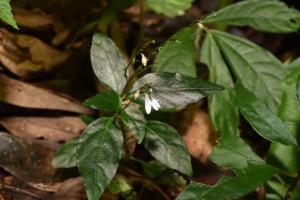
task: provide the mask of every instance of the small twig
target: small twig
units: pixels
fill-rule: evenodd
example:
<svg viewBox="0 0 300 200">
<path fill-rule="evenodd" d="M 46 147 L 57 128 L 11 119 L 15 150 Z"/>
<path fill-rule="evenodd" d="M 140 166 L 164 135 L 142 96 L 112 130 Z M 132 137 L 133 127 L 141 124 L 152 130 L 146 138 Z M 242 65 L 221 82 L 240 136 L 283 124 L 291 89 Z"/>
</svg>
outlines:
<svg viewBox="0 0 300 200">
<path fill-rule="evenodd" d="M 7 185 L 1 184 L 0 185 L 0 190 L 6 191 L 10 192 L 17 193 L 29 196 L 39 200 L 42 199 L 42 198 L 38 196 L 38 195 L 23 189 Z"/>
</svg>

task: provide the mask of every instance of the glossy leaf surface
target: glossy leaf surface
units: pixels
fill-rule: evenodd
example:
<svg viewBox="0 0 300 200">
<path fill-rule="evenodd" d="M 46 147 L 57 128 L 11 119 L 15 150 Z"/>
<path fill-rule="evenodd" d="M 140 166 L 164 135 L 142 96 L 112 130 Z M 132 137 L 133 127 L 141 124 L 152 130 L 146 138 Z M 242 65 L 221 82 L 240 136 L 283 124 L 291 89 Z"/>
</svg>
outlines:
<svg viewBox="0 0 300 200">
<path fill-rule="evenodd" d="M 162 109 L 174 109 L 178 107 L 182 107 L 192 103 L 196 102 L 202 98 L 220 91 L 223 90 L 223 87 L 206 81 L 195 78 L 190 77 L 176 73 L 161 72 L 159 73 L 151 73 L 144 76 L 136 82 L 131 92 L 134 93 L 138 90 L 142 91 L 140 92 L 152 93 L 148 95 L 156 99 L 159 103 Z M 140 99 L 143 103 L 145 95 L 141 94 Z M 151 88 L 152 92 L 149 92 Z"/>
<path fill-rule="evenodd" d="M 123 136 L 121 132 L 114 123 L 114 118 L 101 118 L 94 121 L 88 126 L 80 137 L 77 147 L 77 166 L 80 174 L 84 181 L 85 186 L 89 200 L 98 200 L 99 198 L 114 176 L 118 167 L 118 163 L 121 157 L 121 151 L 123 143 Z"/>
<path fill-rule="evenodd" d="M 60 148 L 55 154 L 51 164 L 56 168 L 66 168 L 75 167 L 76 165 L 76 149 L 79 139 L 79 137 L 73 139 L 68 141 L 62 146 Z"/>
<path fill-rule="evenodd" d="M 169 72 L 176 73 L 176 72 L 193 77 L 196 77 L 197 73 L 196 68 L 196 57 L 194 43 L 193 43 L 195 35 L 195 29 L 191 28 L 184 28 L 171 37 L 167 42 L 163 44 L 158 53 L 155 60 L 154 66 L 154 70 L 158 72 Z"/>
<path fill-rule="evenodd" d="M 214 127 L 216 131 L 222 135 L 238 135 L 239 115 L 237 108 L 233 101 L 233 92 L 231 89 L 233 86 L 233 81 L 229 71 L 222 57 L 218 46 L 213 37 L 209 32 L 207 35 L 202 46 L 200 53 L 201 58 L 201 62 L 205 63 L 209 68 L 209 80 L 212 82 L 226 87 L 226 89 L 209 97 L 209 110 L 210 118 Z"/>
<path fill-rule="evenodd" d="M 286 145 L 293 145 L 297 146 L 297 142 L 295 138 L 289 130 L 281 120 L 273 113 L 261 102 L 239 82 L 236 85 L 236 95 L 235 102 L 240 109 L 240 111 L 244 117 L 251 125 L 255 129 L 258 134 L 267 139 L 272 141 L 276 141 Z"/>
<path fill-rule="evenodd" d="M 255 29 L 261 31 L 277 33 L 281 33 L 294 32 L 300 29 L 300 12 L 294 9 L 286 7 L 285 3 L 280 1 L 260 0 L 247 0 L 237 3 L 233 4 L 222 9 L 206 17 L 203 21 L 205 23 L 219 23 L 231 25 L 244 26 L 250 26 Z"/>
<path fill-rule="evenodd" d="M 223 53 L 230 67 L 234 73 L 236 77 L 242 81 L 243 85 L 253 93 L 271 109 L 274 113 L 277 112 L 281 97 L 281 82 L 283 79 L 285 74 L 282 63 L 274 56 L 270 53 L 264 49 L 253 43 L 243 38 L 219 31 L 210 31 L 217 42 Z"/>
<path fill-rule="evenodd" d="M 297 105 L 298 101 L 297 100 L 297 78 L 300 74 L 300 63 L 296 60 L 292 62 L 287 66 L 288 70 L 288 74 L 283 81 L 282 86 L 283 93 L 280 108 L 279 106 L 278 116 L 286 125 L 289 129 L 292 134 L 297 138 L 299 143 L 300 139 L 299 135 L 300 127 L 300 115 L 299 108 Z M 287 170 L 296 172 L 300 166 L 300 153 L 296 147 L 283 145 L 277 142 L 272 142 L 270 148 L 268 155 L 268 159 L 270 163 L 273 163 L 282 168 Z"/>
<path fill-rule="evenodd" d="M 93 36 L 91 50 L 91 59 L 92 65 L 94 72 L 101 83 L 114 90 L 120 95 L 126 83 L 126 76 L 125 76 L 127 64 L 121 53 L 115 44 L 111 39 L 101 32 L 96 31 Z"/>
<path fill-rule="evenodd" d="M 153 157 L 162 163 L 173 169 L 177 170 L 180 172 L 190 176 L 192 175 L 192 170 L 191 161 L 187 147 L 182 138 L 174 128 L 167 124 L 162 122 L 156 121 L 148 121 L 145 130 L 146 132 L 143 144 Z"/>
<path fill-rule="evenodd" d="M 101 93 L 100 93 L 84 101 L 83 105 L 84 105 L 91 108 L 96 109 L 110 111 L 114 111 L 116 112 L 120 110 L 121 108 L 121 99 L 120 97 L 115 91 L 111 90 Z"/>
<path fill-rule="evenodd" d="M 126 126 L 132 131 L 136 138 L 138 143 L 141 144 L 142 140 L 144 139 L 145 131 L 146 120 L 142 112 L 138 109 L 133 107 L 134 106 L 128 106 L 121 114 L 122 119 Z"/>
</svg>

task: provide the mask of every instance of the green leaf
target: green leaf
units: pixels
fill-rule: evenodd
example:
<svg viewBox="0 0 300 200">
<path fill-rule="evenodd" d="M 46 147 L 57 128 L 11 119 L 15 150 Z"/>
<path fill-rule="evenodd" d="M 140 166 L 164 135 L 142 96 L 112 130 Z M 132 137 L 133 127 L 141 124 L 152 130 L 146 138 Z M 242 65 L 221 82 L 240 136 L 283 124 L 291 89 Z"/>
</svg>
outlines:
<svg viewBox="0 0 300 200">
<path fill-rule="evenodd" d="M 126 83 L 126 78 L 125 74 L 126 72 L 127 64 L 125 60 L 121 54 L 119 50 L 112 40 L 104 34 L 98 31 L 96 31 L 93 36 L 91 50 L 91 59 L 93 70 L 100 82 L 104 84 L 110 88 L 121 94 L 122 91 Z"/>
<path fill-rule="evenodd" d="M 150 88 L 152 92 L 150 96 L 158 100 L 161 107 L 161 109 L 173 109 L 178 107 L 182 107 L 192 103 L 196 102 L 202 98 L 215 93 L 222 90 L 223 87 L 200 79 L 194 78 L 176 73 L 161 72 L 159 73 L 150 73 L 144 76 L 136 82 L 133 88 L 131 93 L 134 94 L 138 89 L 142 92 L 150 93 Z M 142 94 L 139 99 L 144 103 L 144 95 Z"/>
<path fill-rule="evenodd" d="M 291 197 L 290 200 L 296 200 L 300 199 L 300 179 L 298 179 L 298 181 Z"/>
<path fill-rule="evenodd" d="M 142 112 L 137 108 L 133 106 L 129 106 L 121 113 L 121 117 L 126 126 L 132 131 L 135 136 L 137 140 L 138 144 L 141 144 L 144 138 L 145 134 L 145 130 L 146 120 Z"/>
<path fill-rule="evenodd" d="M 290 132 L 283 122 L 273 113 L 261 102 L 249 91 L 244 87 L 240 81 L 236 85 L 235 92 L 236 90 L 236 95 L 235 102 L 240 109 L 240 111 L 244 117 L 251 125 L 255 129 L 258 134 L 267 139 L 272 141 L 276 141 L 286 145 L 293 145 L 297 146 L 297 142 L 294 136 Z"/>
<path fill-rule="evenodd" d="M 236 136 L 224 135 L 219 141 L 217 146 L 214 149 L 210 157 L 210 159 L 217 164 L 234 170 L 237 176 L 233 177 L 222 177 L 220 181 L 214 186 L 210 186 L 192 183 L 178 196 L 176 200 L 197 199 L 212 200 L 216 199 L 220 200 L 237 199 L 254 190 L 266 181 L 271 177 L 280 172 L 280 170 L 269 165 L 254 153 L 248 144 L 238 137 Z"/>
<path fill-rule="evenodd" d="M 94 117 L 87 115 L 80 115 L 81 120 L 87 125 L 88 125 L 94 121 L 96 119 Z"/>
<path fill-rule="evenodd" d="M 123 138 L 121 130 L 118 129 L 114 123 L 114 118 L 110 117 L 111 118 L 102 118 L 98 119 L 90 124 L 85 130 L 80 137 L 77 147 L 77 166 L 80 174 L 83 178 L 87 194 L 89 200 L 98 200 L 99 198 L 114 176 L 115 175 L 122 152 Z"/>
<path fill-rule="evenodd" d="M 157 121 L 148 121 L 145 128 L 146 134 L 145 133 L 144 143 L 143 143 L 146 148 L 154 158 L 171 168 L 179 171 L 180 172 L 190 176 L 192 175 L 192 170 L 191 161 L 188 150 L 186 145 L 181 137 L 175 129 L 169 125 L 165 123 Z"/>
<path fill-rule="evenodd" d="M 4 21 L 16 29 L 18 29 L 18 27 L 15 20 L 14 21 L 13 15 L 11 9 L 12 11 L 10 4 L 10 0 L 0 0 L 0 19 Z"/>
<path fill-rule="evenodd" d="M 160 162 L 156 160 L 152 160 L 152 161 L 142 163 L 143 171 L 144 175 L 149 178 L 153 179 L 157 182 L 162 185 L 171 186 L 185 185 L 186 183 L 185 179 L 178 173 L 175 171 L 171 170 Z"/>
<path fill-rule="evenodd" d="M 238 199 L 243 196 L 250 192 L 255 190 L 258 186 L 262 185 L 265 181 L 279 172 L 279 170 L 275 168 L 270 168 L 272 167 L 267 168 L 263 165 L 254 165 L 256 166 L 251 166 L 245 170 L 243 174 L 238 175 L 234 177 L 222 177 L 216 185 L 210 186 L 202 184 L 192 183 L 187 186 L 179 195 L 175 200 L 192 200 L 196 199 L 207 200 L 225 200 Z"/>
<path fill-rule="evenodd" d="M 155 71 L 160 72 L 171 72 L 176 73 L 176 72 L 193 77 L 197 77 L 196 61 L 195 48 L 193 43 L 195 35 L 195 29 L 187 27 L 181 30 L 174 35 L 159 49 L 159 53 L 157 55 L 153 66 Z"/>
<path fill-rule="evenodd" d="M 210 155 L 210 159 L 214 162 L 219 165 L 227 168 L 234 169 L 237 173 L 247 168 L 252 164 L 256 164 L 261 165 L 265 163 L 261 158 L 256 155 L 248 144 L 246 143 L 240 138 L 236 136 L 223 136 L 218 142 L 218 144 L 213 150 L 212 154 Z"/>
<path fill-rule="evenodd" d="M 209 97 L 209 112 L 211 121 L 215 130 L 223 135 L 238 135 L 239 115 L 238 110 L 236 106 L 233 101 L 233 91 L 230 89 L 234 86 L 232 78 L 228 69 L 221 55 L 219 48 L 216 43 L 212 35 L 208 32 L 205 39 L 200 52 L 201 57 L 201 61 L 207 65 L 209 69 L 209 80 L 212 82 L 226 87 L 227 89 Z"/>
<path fill-rule="evenodd" d="M 71 140 L 67 141 L 64 145 L 59 148 L 59 149 L 55 154 L 51 164 L 56 168 L 68 168 L 75 167 L 76 165 L 76 147 L 78 143 L 79 139 L 79 137 L 76 137 Z"/>
<path fill-rule="evenodd" d="M 298 76 L 297 81 L 296 90 L 297 88 L 297 94 L 296 94 L 298 102 L 298 108 L 300 108 L 300 76 Z"/>
<path fill-rule="evenodd" d="M 237 79 L 240 79 L 245 87 L 253 93 L 271 109 L 276 114 L 280 101 L 281 97 L 281 82 L 285 74 L 282 63 L 274 56 L 270 53 L 264 49 L 249 41 L 240 37 L 229 34 L 224 32 L 218 31 L 210 31 L 213 36 L 217 42 L 223 53 L 225 57 L 227 62 L 231 68 L 235 75 Z"/>
<path fill-rule="evenodd" d="M 83 105 L 84 105 L 91 108 L 96 109 L 108 111 L 113 111 L 118 112 L 121 108 L 121 98 L 115 91 L 111 90 L 108 91 L 104 92 L 103 92 L 96 95 L 84 101 Z"/>
<path fill-rule="evenodd" d="M 147 5 L 148 3 L 149 8 L 159 13 L 162 13 L 170 17 L 178 16 L 179 15 L 183 15 L 185 10 L 189 8 L 190 7 L 193 0 L 147 0 Z"/>
<path fill-rule="evenodd" d="M 298 109 L 297 102 L 296 88 L 297 82 L 297 78 L 300 74 L 300 63 L 298 63 L 297 67 L 294 67 L 294 62 L 288 65 L 289 72 L 282 84 L 282 89 L 283 93 L 280 108 L 279 106 L 278 117 L 284 122 L 291 132 L 296 138 L 299 138 L 300 124 L 300 113 Z M 300 153 L 296 147 L 290 146 L 286 146 L 276 142 L 272 142 L 269 150 L 268 157 L 268 161 L 287 170 L 297 172 L 300 166 Z"/>
<path fill-rule="evenodd" d="M 280 200 L 284 199 L 287 193 L 288 189 L 287 185 L 283 184 L 277 180 L 275 179 L 273 180 L 268 180 L 266 184 L 268 188 L 265 189 L 269 192 L 267 193 L 266 194 L 266 199 L 270 200 L 272 199 L 276 199 Z"/>
<path fill-rule="evenodd" d="M 133 188 L 129 182 L 124 176 L 117 174 L 113 179 L 107 188 L 111 193 L 115 193 L 128 192 L 133 190 Z"/>
<path fill-rule="evenodd" d="M 205 23 L 219 23 L 229 25 L 246 26 L 250 26 L 255 29 L 261 31 L 277 33 L 281 33 L 296 32 L 300 27 L 300 15 L 299 11 L 287 7 L 287 5 L 282 2 L 278 1 L 263 0 L 247 0 L 237 3 L 233 4 L 222 9 L 206 17 L 202 22 Z"/>
</svg>

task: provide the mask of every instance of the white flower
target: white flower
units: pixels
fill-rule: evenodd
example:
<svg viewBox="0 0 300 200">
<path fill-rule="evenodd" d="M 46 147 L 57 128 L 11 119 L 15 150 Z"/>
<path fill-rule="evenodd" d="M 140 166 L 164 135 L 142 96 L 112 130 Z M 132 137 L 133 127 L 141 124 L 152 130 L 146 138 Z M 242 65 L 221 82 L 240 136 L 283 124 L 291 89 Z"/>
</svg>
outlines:
<svg viewBox="0 0 300 200">
<path fill-rule="evenodd" d="M 150 95 L 146 94 L 145 95 L 145 110 L 148 115 L 149 113 L 150 115 L 151 111 L 152 108 L 157 111 L 159 110 L 160 106 L 158 102 L 159 101 L 153 98 L 148 96 Z"/>
<path fill-rule="evenodd" d="M 147 65 L 147 61 L 148 61 L 144 54 L 142 52 L 141 54 L 141 58 L 142 56 L 141 61 L 144 67 L 148 66 Z"/>
</svg>

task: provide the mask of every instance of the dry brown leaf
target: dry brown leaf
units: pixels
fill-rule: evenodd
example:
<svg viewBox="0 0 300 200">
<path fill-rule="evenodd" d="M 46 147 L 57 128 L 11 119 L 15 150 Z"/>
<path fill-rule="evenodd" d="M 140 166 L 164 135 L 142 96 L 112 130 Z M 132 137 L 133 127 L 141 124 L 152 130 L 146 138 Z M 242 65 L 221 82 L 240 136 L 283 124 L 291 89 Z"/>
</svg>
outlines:
<svg viewBox="0 0 300 200">
<path fill-rule="evenodd" d="M 51 193 L 33 188 L 19 179 L 15 177 L 11 176 L 6 176 L 3 182 L 5 189 L 3 190 L 5 196 L 9 197 L 10 200 L 32 200 L 43 199 L 53 193 Z"/>
<path fill-rule="evenodd" d="M 82 182 L 80 177 L 76 178 L 69 179 L 63 182 L 51 199 L 54 200 L 83 200 L 87 199 L 83 183 Z"/>
<path fill-rule="evenodd" d="M 59 187 L 57 191 L 51 199 L 52 200 L 85 200 L 87 199 L 84 186 L 82 182 L 81 178 L 77 177 L 79 178 L 75 178 L 69 179 L 63 182 L 61 186 Z"/>
<path fill-rule="evenodd" d="M 36 30 L 40 31 L 41 30 L 49 31 L 49 29 L 53 29 L 55 33 L 55 37 L 52 40 L 52 45 L 56 46 L 60 44 L 65 41 L 65 40 L 70 34 L 70 29 L 68 29 L 66 24 L 59 20 L 54 16 L 53 15 L 49 15 L 40 10 L 34 9 L 36 10 L 27 10 L 22 8 L 14 7 L 14 17 L 19 27 Z"/>
<path fill-rule="evenodd" d="M 19 138 L 7 133 L 0 132 L 0 167 L 1 167 L 11 174 L 17 177 L 33 187 L 36 188 L 47 191 L 55 192 L 61 183 L 54 183 L 54 176 L 56 172 L 54 168 L 52 167 L 51 162 L 54 152 L 48 148 L 36 142 Z"/>
<path fill-rule="evenodd" d="M 9 70 L 13 73 L 23 78 L 29 78 L 37 75 L 43 73 L 47 73 L 54 69 L 65 62 L 69 56 L 69 53 L 56 50 L 40 40 L 34 37 L 26 35 L 19 34 L 15 34 L 11 33 L 4 29 L 0 29 L 0 60 L 3 65 Z"/>
<path fill-rule="evenodd" d="M 79 135 L 83 130 L 86 126 L 79 117 L 66 116 L 62 117 L 0 117 L 0 124 L 10 132 L 15 135 L 22 138 L 29 139 L 43 139 L 48 140 L 54 142 L 60 142 L 69 140 Z"/>
<path fill-rule="evenodd" d="M 59 93 L 48 90 L 23 82 L 10 78 L 4 75 L 0 75 L 0 100 L 7 103 L 18 106 L 22 107 L 38 109 L 47 109 L 56 110 L 67 111 L 86 114 L 90 114 L 94 111 L 83 106 L 77 101 L 69 96 L 63 95 Z"/>
<path fill-rule="evenodd" d="M 84 186 L 80 177 L 76 177 L 78 178 L 67 179 L 69 180 L 64 181 L 55 194 L 50 198 L 44 199 L 47 200 L 86 200 L 87 198 Z M 110 193 L 106 191 L 102 194 L 101 199 L 104 200 L 117 200 L 119 199 L 116 194 L 114 194 Z"/>
<path fill-rule="evenodd" d="M 201 110 L 198 109 L 193 111 L 189 110 L 186 114 L 191 115 L 193 116 L 192 120 L 189 124 L 186 132 L 183 136 L 183 138 L 186 144 L 191 155 L 199 161 L 203 163 L 207 163 L 208 162 L 208 158 L 210 154 L 211 153 L 216 141 L 216 134 L 213 129 L 210 122 L 209 117 L 207 113 Z"/>
</svg>

